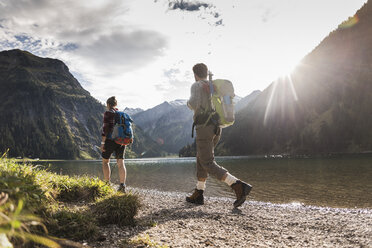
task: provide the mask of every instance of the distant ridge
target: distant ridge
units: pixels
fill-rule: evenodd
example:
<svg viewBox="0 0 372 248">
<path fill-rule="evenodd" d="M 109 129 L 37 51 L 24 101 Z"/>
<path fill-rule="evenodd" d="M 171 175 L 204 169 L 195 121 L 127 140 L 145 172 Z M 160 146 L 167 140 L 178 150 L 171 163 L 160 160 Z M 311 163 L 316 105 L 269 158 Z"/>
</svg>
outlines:
<svg viewBox="0 0 372 248">
<path fill-rule="evenodd" d="M 260 90 L 256 90 L 252 92 L 252 93 L 245 97 L 240 99 L 235 106 L 235 111 L 238 112 L 248 106 L 248 104 L 255 100 L 261 92 Z"/>
<path fill-rule="evenodd" d="M 126 108 L 125 107 L 124 112 L 130 115 L 134 115 L 138 113 L 143 112 L 144 110 L 140 108 Z"/>
<path fill-rule="evenodd" d="M 192 115 L 192 111 L 186 106 L 187 100 L 180 99 L 169 102 L 166 101 L 150 109 L 137 113 L 132 116 L 136 124 L 142 128 L 146 134 L 150 136 L 153 139 L 157 141 L 159 147 L 163 150 L 169 153 L 178 153 L 181 148 L 186 145 L 194 141 L 191 137 Z"/>
</svg>

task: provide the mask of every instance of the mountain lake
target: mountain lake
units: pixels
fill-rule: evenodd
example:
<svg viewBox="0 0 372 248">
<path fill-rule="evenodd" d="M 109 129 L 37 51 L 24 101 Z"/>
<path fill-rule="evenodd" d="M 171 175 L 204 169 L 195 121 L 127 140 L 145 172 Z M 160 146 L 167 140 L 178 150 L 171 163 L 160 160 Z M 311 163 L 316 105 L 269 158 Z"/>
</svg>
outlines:
<svg viewBox="0 0 372 248">
<path fill-rule="evenodd" d="M 352 208 L 372 208 L 372 156 L 359 156 L 342 156 L 334 158 L 290 158 L 230 157 L 217 157 L 216 161 L 233 175 L 253 185 L 253 189 L 248 200 L 250 201 L 289 204 L 302 204 L 323 207 Z M 145 159 L 125 159 L 127 171 L 127 186 L 131 187 L 173 192 L 178 192 L 185 195 L 193 191 L 196 183 L 195 158 L 149 158 Z M 96 176 L 103 178 L 101 160 L 92 161 L 65 161 L 35 162 L 34 164 L 48 165 L 51 171 L 68 175 L 83 175 Z M 220 182 L 210 175 L 205 193 L 206 197 L 225 197 L 234 198 L 233 192 L 225 183 Z M 111 160 L 112 178 L 113 183 L 119 183 L 117 166 L 115 160 Z"/>
</svg>

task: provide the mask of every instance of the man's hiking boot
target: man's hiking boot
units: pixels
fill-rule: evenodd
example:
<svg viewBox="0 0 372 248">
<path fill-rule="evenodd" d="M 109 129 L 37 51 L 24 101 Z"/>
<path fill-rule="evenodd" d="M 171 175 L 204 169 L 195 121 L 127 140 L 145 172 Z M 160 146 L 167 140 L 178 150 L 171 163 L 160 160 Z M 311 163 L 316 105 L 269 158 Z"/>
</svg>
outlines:
<svg viewBox="0 0 372 248">
<path fill-rule="evenodd" d="M 186 196 L 186 201 L 192 203 L 200 205 L 203 205 L 204 204 L 204 200 L 203 193 L 205 191 L 201 190 L 195 189 L 193 194 L 191 196 L 187 197 Z"/>
<path fill-rule="evenodd" d="M 250 192 L 252 188 L 252 186 L 246 183 L 239 180 L 237 182 L 231 185 L 231 187 L 234 191 L 236 195 L 237 199 L 234 203 L 234 208 L 236 208 L 242 205 L 245 201 L 247 196 Z"/>
<path fill-rule="evenodd" d="M 119 192 L 126 193 L 126 189 L 125 185 L 121 184 L 120 185 L 117 191 Z"/>
</svg>

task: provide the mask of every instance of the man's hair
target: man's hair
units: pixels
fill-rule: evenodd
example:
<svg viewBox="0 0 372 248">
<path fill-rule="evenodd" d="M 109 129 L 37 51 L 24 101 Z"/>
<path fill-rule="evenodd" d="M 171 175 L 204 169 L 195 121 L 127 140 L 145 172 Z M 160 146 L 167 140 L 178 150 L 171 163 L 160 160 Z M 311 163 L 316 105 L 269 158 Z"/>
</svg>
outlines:
<svg viewBox="0 0 372 248">
<path fill-rule="evenodd" d="M 206 65 L 202 63 L 199 63 L 193 66 L 193 70 L 194 74 L 200 78 L 206 78 L 208 75 L 208 69 Z"/>
<path fill-rule="evenodd" d="M 115 97 L 116 96 L 111 96 L 113 97 L 108 98 L 106 102 L 110 107 L 115 107 L 117 105 L 117 101 Z"/>
</svg>

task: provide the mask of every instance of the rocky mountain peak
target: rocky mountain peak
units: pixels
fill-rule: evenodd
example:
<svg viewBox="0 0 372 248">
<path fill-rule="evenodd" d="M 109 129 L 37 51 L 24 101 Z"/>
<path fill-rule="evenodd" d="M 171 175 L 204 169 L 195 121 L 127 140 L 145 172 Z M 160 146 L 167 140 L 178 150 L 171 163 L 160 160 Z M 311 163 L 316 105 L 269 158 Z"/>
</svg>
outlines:
<svg viewBox="0 0 372 248">
<path fill-rule="evenodd" d="M 171 105 L 174 106 L 182 106 L 187 105 L 187 100 L 183 99 L 177 99 L 168 103 Z"/>
<path fill-rule="evenodd" d="M 131 116 L 144 111 L 143 109 L 139 108 L 130 108 L 126 107 L 124 110 L 124 112 L 130 115 L 131 115 Z"/>
<path fill-rule="evenodd" d="M 57 59 L 46 58 L 42 58 L 34 55 L 28 52 L 17 49 L 10 50 L 4 51 L 0 53 L 2 66 L 8 65 L 9 69 L 19 66 L 28 68 L 41 69 L 47 69 L 47 68 L 59 71 L 65 73 L 69 73 L 68 67 L 61 61 Z"/>
<path fill-rule="evenodd" d="M 15 76 L 17 78 L 14 82 L 17 86 L 13 87 L 47 87 L 64 92 L 69 92 L 70 94 L 74 94 L 78 91 L 86 96 L 90 93 L 83 89 L 79 82 L 74 77 L 70 72 L 68 67 L 61 61 L 57 59 L 45 58 L 36 56 L 28 52 L 17 49 L 0 52 L 0 68 L 3 73 L 4 80 L 9 75 Z"/>
</svg>

